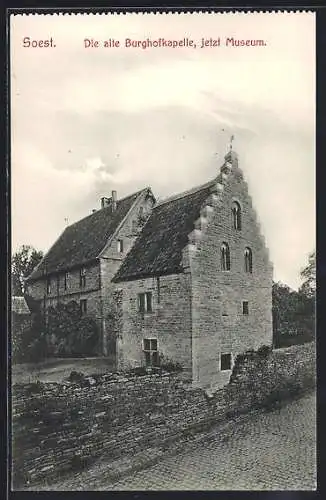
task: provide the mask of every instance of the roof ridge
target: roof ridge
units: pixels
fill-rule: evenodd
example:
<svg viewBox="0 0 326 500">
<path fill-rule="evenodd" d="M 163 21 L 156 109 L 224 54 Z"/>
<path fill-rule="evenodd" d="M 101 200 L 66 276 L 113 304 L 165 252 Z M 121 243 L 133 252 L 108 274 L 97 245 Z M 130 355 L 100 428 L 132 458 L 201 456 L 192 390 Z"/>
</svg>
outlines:
<svg viewBox="0 0 326 500">
<path fill-rule="evenodd" d="M 100 211 L 111 207 L 111 203 L 112 197 L 109 198 L 110 205 L 107 206 L 103 208 L 95 209 L 95 211 L 90 213 L 91 214 L 86 215 L 80 219 L 74 222 L 65 228 L 66 229 L 72 227 L 82 221 L 83 221 L 89 217 L 93 216 L 94 214 L 99 212 Z M 138 196 L 140 193 L 150 188 L 148 187 L 147 187 L 140 190 L 134 192 L 124 197 L 117 200 L 117 203 L 120 203 L 121 201 L 125 201 L 126 199 L 136 195 Z"/>
<path fill-rule="evenodd" d="M 130 194 L 123 197 L 124 198 L 117 199 L 117 203 L 118 202 L 122 201 L 128 198 L 137 194 L 137 195 L 146 190 L 150 189 L 150 186 L 148 186 L 146 187 L 141 189 Z M 113 197 L 109 198 L 112 199 L 112 198 Z"/>
<path fill-rule="evenodd" d="M 150 188 L 146 187 L 140 190 L 135 191 L 120 199 L 117 204 L 117 215 L 110 210 L 113 204 L 109 204 L 107 212 L 105 207 L 78 220 L 65 228 L 27 278 L 27 281 L 33 280 L 61 269 L 70 268 L 74 265 L 88 262 L 94 259 L 98 258 L 99 253 L 107 243 L 109 237 L 115 232 L 116 228 L 125 217 L 126 211 L 129 212 L 130 206 L 134 204 L 139 197 L 144 196 L 148 193 Z M 84 232 L 91 233 L 93 225 L 100 233 L 95 235 L 95 240 L 91 243 L 86 241 L 88 237 Z M 78 245 L 75 245 L 75 239 L 80 237 L 84 238 L 80 246 L 82 250 L 77 249 Z"/>
<path fill-rule="evenodd" d="M 212 185 L 216 182 L 217 178 L 215 176 L 215 178 L 201 185 L 192 188 L 177 194 L 169 196 L 156 204 L 153 209 L 170 202 L 173 201 L 183 198 L 187 196 L 195 193 Z"/>
</svg>

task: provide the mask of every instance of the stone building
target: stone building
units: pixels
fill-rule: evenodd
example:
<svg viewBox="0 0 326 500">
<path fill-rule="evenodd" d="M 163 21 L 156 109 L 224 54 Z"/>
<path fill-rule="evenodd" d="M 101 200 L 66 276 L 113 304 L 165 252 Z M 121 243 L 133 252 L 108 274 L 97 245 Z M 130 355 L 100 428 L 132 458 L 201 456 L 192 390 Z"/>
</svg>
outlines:
<svg viewBox="0 0 326 500">
<path fill-rule="evenodd" d="M 182 364 L 184 376 L 192 380 L 193 384 L 204 387 L 223 385 L 228 382 L 235 357 L 239 353 L 265 345 L 272 345 L 272 269 L 267 250 L 236 153 L 230 149 L 217 176 L 210 182 L 156 204 L 155 199 L 149 188 L 120 201 L 109 200 L 109 206 L 67 228 L 31 276 L 29 292 L 47 304 L 74 296 L 80 300 L 82 312 L 87 299 L 87 311 L 92 311 L 102 326 L 102 353 L 114 352 L 118 369 L 172 362 Z M 141 226 L 132 230 L 135 218 L 141 218 Z"/>
<path fill-rule="evenodd" d="M 59 302 L 65 304 L 75 300 L 80 306 L 80 313 L 92 316 L 98 323 L 101 338 L 97 353 L 105 355 L 115 353 L 114 339 L 109 335 L 113 328 L 112 323 L 112 311 L 113 289 L 112 279 L 134 242 L 153 207 L 155 199 L 149 187 L 119 200 L 114 190 L 110 198 L 101 197 L 101 208 L 79 221 L 67 227 L 26 281 L 27 293 L 40 303 L 41 309 L 45 312 L 51 306 L 55 307 Z"/>
</svg>

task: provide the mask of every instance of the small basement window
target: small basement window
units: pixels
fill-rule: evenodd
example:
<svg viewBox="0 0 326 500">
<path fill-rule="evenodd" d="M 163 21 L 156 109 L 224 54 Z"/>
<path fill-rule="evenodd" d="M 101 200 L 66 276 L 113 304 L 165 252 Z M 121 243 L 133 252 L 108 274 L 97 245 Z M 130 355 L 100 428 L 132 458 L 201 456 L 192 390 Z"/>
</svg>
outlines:
<svg viewBox="0 0 326 500">
<path fill-rule="evenodd" d="M 243 315 L 248 315 L 249 313 L 249 306 L 248 301 L 243 301 L 242 304 L 242 309 Z"/>
<path fill-rule="evenodd" d="M 143 342 L 143 351 L 145 356 L 145 360 L 146 366 L 158 366 L 158 356 L 157 343 L 157 339 L 144 339 Z"/>
<path fill-rule="evenodd" d="M 221 354 L 220 363 L 220 367 L 221 371 L 230 370 L 231 370 L 231 354 L 229 353 L 225 354 Z"/>
</svg>

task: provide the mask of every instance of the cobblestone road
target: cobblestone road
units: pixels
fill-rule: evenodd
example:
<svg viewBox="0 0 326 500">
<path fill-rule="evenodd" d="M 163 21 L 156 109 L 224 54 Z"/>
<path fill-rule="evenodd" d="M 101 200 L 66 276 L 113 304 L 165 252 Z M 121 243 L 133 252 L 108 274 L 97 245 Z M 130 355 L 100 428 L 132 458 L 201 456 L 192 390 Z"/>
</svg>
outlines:
<svg viewBox="0 0 326 500">
<path fill-rule="evenodd" d="M 312 490 L 316 488 L 316 437 L 315 420 L 316 416 L 315 395 L 311 394 L 268 413 L 257 414 L 251 418 L 234 424 L 231 434 L 222 438 L 218 433 L 208 442 L 203 441 L 197 445 L 195 449 L 170 457 L 165 458 L 155 465 L 123 479 L 113 485 L 108 484 L 105 489 L 110 490 L 255 490 Z"/>
</svg>

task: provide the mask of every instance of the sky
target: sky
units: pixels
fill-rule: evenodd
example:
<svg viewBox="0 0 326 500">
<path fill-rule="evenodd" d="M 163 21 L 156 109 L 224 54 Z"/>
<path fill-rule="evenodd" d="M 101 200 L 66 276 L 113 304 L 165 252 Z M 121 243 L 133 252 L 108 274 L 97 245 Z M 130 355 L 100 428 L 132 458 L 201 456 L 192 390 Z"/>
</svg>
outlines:
<svg viewBox="0 0 326 500">
<path fill-rule="evenodd" d="M 315 13 L 158 14 L 62 15 L 11 15 L 11 131 L 12 247 L 13 253 L 24 243 L 46 252 L 68 225 L 91 213 L 92 209 L 100 207 L 100 196 L 109 196 L 116 189 L 119 198 L 150 185 L 157 198 L 161 199 L 204 183 L 216 176 L 227 151 L 231 134 L 235 136 L 233 147 L 237 152 L 274 266 L 274 280 L 283 282 L 295 289 L 300 285 L 300 272 L 315 244 Z M 125 39 L 139 40 L 150 39 L 180 40 L 186 37 L 193 40 L 197 47 L 129 48 L 124 46 Z M 231 38 L 247 40 L 264 40 L 265 46 L 225 46 L 225 39 Z M 54 47 L 23 47 L 24 37 L 34 40 L 53 39 Z M 201 39 L 220 38 L 220 46 L 201 48 Z M 112 38 L 120 41 L 120 47 L 105 48 L 103 42 Z M 98 40 L 99 48 L 85 48 L 84 38 Z"/>
</svg>

